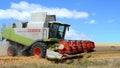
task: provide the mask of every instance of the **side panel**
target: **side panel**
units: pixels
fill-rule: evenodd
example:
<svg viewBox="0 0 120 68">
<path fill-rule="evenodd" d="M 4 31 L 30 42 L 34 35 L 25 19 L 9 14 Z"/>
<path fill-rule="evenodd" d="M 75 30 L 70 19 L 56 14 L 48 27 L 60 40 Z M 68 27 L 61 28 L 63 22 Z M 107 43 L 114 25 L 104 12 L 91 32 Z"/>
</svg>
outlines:
<svg viewBox="0 0 120 68">
<path fill-rule="evenodd" d="M 3 37 L 13 41 L 17 42 L 26 46 L 28 46 L 34 42 L 34 41 L 39 40 L 48 39 L 49 29 L 47 28 L 41 28 L 37 29 L 33 28 L 4 28 L 2 32 L 2 35 Z"/>
<path fill-rule="evenodd" d="M 15 28 L 5 28 L 4 30 L 3 28 L 2 35 L 3 37 L 13 41 L 17 42 L 26 46 L 28 46 L 34 42 L 35 41 L 29 38 L 27 38 L 23 36 L 15 34 L 14 29 Z"/>
<path fill-rule="evenodd" d="M 2 37 L 9 39 L 10 39 L 11 31 L 13 29 L 9 28 L 11 29 L 4 28 L 3 30 L 2 28 Z"/>
<path fill-rule="evenodd" d="M 15 29 L 15 34 L 28 38 L 32 39 L 33 40 L 40 40 L 48 38 L 49 30 L 48 28 L 18 28 L 16 29 L 15 27 L 14 31 Z"/>
</svg>

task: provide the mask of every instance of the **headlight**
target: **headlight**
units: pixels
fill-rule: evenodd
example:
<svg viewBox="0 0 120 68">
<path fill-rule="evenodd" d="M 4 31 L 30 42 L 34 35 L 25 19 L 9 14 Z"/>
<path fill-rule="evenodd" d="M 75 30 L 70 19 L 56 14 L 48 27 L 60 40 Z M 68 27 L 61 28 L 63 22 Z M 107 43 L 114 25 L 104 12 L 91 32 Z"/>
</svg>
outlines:
<svg viewBox="0 0 120 68">
<path fill-rule="evenodd" d="M 64 45 L 63 44 L 59 44 L 61 45 L 57 48 L 63 50 L 64 49 Z"/>
</svg>

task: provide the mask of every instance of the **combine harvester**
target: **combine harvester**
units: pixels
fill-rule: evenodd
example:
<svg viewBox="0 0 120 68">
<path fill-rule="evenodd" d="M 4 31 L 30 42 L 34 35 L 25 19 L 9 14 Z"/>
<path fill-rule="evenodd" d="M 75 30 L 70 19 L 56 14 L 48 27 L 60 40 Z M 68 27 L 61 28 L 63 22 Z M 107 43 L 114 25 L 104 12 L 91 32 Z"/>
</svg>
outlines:
<svg viewBox="0 0 120 68">
<path fill-rule="evenodd" d="M 7 50 L 8 56 L 26 55 L 35 56 L 40 58 L 44 58 L 46 57 L 50 59 L 59 59 L 73 57 L 78 56 L 86 51 L 93 51 L 95 47 L 95 46 L 94 42 L 86 40 L 64 40 L 65 34 L 67 29 L 68 31 L 70 26 L 71 25 L 56 21 L 56 16 L 54 15 L 47 15 L 47 13 L 45 12 L 41 12 L 37 13 L 33 13 L 31 18 L 29 22 L 27 22 L 13 23 L 10 28 L 3 28 L 2 31 L 2 37 L 8 40 L 10 45 Z"/>
</svg>

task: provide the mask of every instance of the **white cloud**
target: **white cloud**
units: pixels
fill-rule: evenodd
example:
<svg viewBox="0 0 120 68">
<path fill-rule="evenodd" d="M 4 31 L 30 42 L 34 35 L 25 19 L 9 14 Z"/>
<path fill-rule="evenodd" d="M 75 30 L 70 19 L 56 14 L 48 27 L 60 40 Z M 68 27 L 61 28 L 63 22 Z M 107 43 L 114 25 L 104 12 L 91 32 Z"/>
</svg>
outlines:
<svg viewBox="0 0 120 68">
<path fill-rule="evenodd" d="M 96 24 L 96 20 L 92 19 L 88 21 L 83 22 L 86 24 Z"/>
<path fill-rule="evenodd" d="M 90 23 L 91 24 L 95 24 L 95 20 L 90 20 L 89 24 Z"/>
<path fill-rule="evenodd" d="M 39 5 L 41 4 L 36 4 L 30 3 L 23 1 L 22 1 L 18 3 L 12 3 L 9 9 L 5 9 L 4 11 L 4 9 L 0 9 L 0 19 L 10 19 L 11 18 L 19 20 L 25 20 L 29 18 L 32 12 L 48 12 L 48 14 L 54 14 L 59 18 L 75 18 L 73 19 L 87 18 L 89 17 L 89 14 L 86 12 L 82 12 L 75 10 L 70 10 L 66 8 L 51 8 L 44 6 Z"/>
<path fill-rule="evenodd" d="M 81 32 L 80 34 L 80 32 L 73 29 L 70 29 L 70 30 L 66 32 L 66 37 L 64 38 L 71 40 L 92 40 L 93 35 L 90 35 L 89 37 L 84 33 Z"/>
<path fill-rule="evenodd" d="M 22 11 L 20 12 L 14 9 L 8 9 L 6 10 L 0 10 L 0 19 L 7 19 L 11 18 L 19 20 L 25 20 L 29 18 L 30 16 L 30 14 L 28 12 L 24 11 Z"/>
</svg>

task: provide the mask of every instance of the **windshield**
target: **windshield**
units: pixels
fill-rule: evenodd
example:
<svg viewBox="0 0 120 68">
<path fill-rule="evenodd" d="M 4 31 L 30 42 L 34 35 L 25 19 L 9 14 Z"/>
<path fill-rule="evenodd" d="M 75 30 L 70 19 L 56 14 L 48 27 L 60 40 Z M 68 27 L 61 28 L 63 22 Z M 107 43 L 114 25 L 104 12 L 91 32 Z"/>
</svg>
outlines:
<svg viewBox="0 0 120 68">
<path fill-rule="evenodd" d="M 55 38 L 60 39 L 64 39 L 66 27 L 65 25 L 55 24 L 50 24 L 49 28 L 50 26 L 49 34 L 49 38 Z"/>
<path fill-rule="evenodd" d="M 58 31 L 57 38 L 62 39 L 64 35 L 65 26 L 61 25 L 59 25 Z"/>
</svg>

